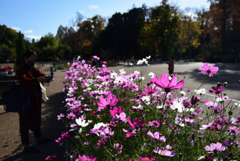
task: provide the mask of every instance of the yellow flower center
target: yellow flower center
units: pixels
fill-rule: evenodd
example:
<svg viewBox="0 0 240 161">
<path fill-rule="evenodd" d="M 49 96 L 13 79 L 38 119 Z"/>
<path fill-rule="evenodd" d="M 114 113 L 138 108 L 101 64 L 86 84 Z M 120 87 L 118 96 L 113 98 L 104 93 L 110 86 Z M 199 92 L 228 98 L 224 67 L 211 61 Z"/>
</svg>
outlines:
<svg viewBox="0 0 240 161">
<path fill-rule="evenodd" d="M 162 155 L 165 155 L 165 152 L 162 152 Z"/>
<path fill-rule="evenodd" d="M 151 160 L 149 159 L 151 158 L 147 157 L 144 159 Z"/>
</svg>

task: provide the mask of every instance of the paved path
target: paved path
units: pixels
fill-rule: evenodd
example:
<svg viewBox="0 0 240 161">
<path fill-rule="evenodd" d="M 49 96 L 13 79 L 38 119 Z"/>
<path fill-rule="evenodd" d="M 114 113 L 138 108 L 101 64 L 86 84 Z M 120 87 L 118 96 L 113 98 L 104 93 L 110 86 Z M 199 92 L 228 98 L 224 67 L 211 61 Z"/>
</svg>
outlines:
<svg viewBox="0 0 240 161">
<path fill-rule="evenodd" d="M 64 161 L 65 147 L 60 145 L 54 141 L 56 139 L 61 135 L 61 132 L 65 131 L 65 127 L 62 122 L 58 121 L 57 117 L 62 111 L 63 106 L 62 102 L 64 99 L 64 94 L 62 91 L 63 87 L 61 82 L 64 80 L 64 76 L 65 70 L 59 70 L 56 72 L 54 72 L 54 81 L 47 86 L 45 86 L 47 89 L 47 94 L 49 98 L 49 102 L 43 103 L 42 110 L 42 134 L 54 140 L 52 142 L 44 145 L 38 146 L 37 145 L 32 133 L 30 131 L 30 143 L 35 146 L 37 146 L 41 151 L 35 154 L 26 154 L 22 153 L 23 148 L 21 145 L 19 129 L 19 123 L 18 121 L 19 117 L 17 113 L 5 113 L 2 107 L 0 105 L 0 150 L 1 148 L 0 157 L 0 161 L 41 161 L 45 160 L 46 156 L 51 155 L 57 154 L 56 160 L 60 161 Z M 49 66 L 45 66 L 40 71 L 45 71 Z M 50 72 L 46 72 L 45 74 L 50 74 Z"/>
</svg>

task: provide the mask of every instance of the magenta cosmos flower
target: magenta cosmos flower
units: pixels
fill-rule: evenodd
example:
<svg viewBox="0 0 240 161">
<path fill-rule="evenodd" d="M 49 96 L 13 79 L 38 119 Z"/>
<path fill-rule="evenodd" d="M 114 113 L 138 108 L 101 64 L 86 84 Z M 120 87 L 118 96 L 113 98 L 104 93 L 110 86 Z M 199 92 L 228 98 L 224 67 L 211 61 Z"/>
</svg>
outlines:
<svg viewBox="0 0 240 161">
<path fill-rule="evenodd" d="M 100 58 L 96 56 L 93 56 L 94 59 L 99 60 Z"/>
<path fill-rule="evenodd" d="M 124 110 L 123 108 L 122 110 L 120 106 L 117 107 L 113 107 L 113 110 L 110 110 L 110 114 L 113 116 L 115 116 L 116 114 L 120 114 L 125 111 Z"/>
<path fill-rule="evenodd" d="M 212 153 L 220 151 L 225 151 L 225 147 L 220 143 L 218 141 L 215 145 L 215 143 L 211 143 L 210 146 L 206 146 L 205 149 L 207 151 L 209 152 L 207 153 Z"/>
<path fill-rule="evenodd" d="M 176 90 L 182 88 L 184 84 L 184 80 L 182 80 L 179 82 L 177 82 L 177 79 L 174 75 L 171 80 L 172 81 L 169 81 L 169 77 L 168 74 L 163 73 L 160 80 L 158 78 L 155 74 L 154 78 L 153 76 L 153 80 L 154 84 L 161 88 L 165 90 L 165 92 L 170 92 L 170 90 Z"/>
<path fill-rule="evenodd" d="M 52 160 L 57 157 L 55 156 L 57 155 L 50 155 L 52 156 L 48 156 L 44 159 L 47 160 Z"/>
<path fill-rule="evenodd" d="M 137 155 L 141 160 L 142 161 L 156 161 L 157 159 L 151 157 L 151 154 L 149 154 L 145 157 L 142 157 Z"/>
<path fill-rule="evenodd" d="M 131 122 L 131 120 L 129 120 L 128 125 L 133 128 L 135 128 L 144 127 L 145 125 L 145 121 L 143 120 L 140 121 L 139 118 L 135 118 L 134 123 Z"/>
<path fill-rule="evenodd" d="M 82 157 L 79 153 L 79 158 L 76 159 L 76 161 L 97 161 L 97 158 L 92 155 L 93 156 L 89 156 L 83 155 Z"/>
<path fill-rule="evenodd" d="M 111 107 L 116 105 L 117 103 L 117 101 L 116 96 L 110 93 L 108 93 L 107 98 L 107 99 L 106 101 L 102 95 L 99 97 L 99 100 L 100 102 L 97 101 L 98 106 L 100 110 L 104 109 L 108 106 L 110 106 Z"/>
<path fill-rule="evenodd" d="M 208 63 L 204 63 L 203 67 L 199 67 L 199 68 L 203 74 L 208 74 L 210 78 L 211 77 L 213 76 L 213 73 L 218 73 L 216 72 L 220 69 L 217 67 L 211 66 L 210 67 Z"/>
</svg>

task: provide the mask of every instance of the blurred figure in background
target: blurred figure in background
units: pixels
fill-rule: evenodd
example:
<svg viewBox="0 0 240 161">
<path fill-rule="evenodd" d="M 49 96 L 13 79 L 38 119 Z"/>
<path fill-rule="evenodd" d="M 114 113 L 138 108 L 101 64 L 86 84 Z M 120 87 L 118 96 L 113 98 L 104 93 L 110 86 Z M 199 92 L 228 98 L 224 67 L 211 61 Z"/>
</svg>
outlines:
<svg viewBox="0 0 240 161">
<path fill-rule="evenodd" d="M 169 75 L 173 74 L 174 70 L 174 63 L 175 61 L 173 57 L 171 56 L 169 61 L 168 64 Z"/>
</svg>

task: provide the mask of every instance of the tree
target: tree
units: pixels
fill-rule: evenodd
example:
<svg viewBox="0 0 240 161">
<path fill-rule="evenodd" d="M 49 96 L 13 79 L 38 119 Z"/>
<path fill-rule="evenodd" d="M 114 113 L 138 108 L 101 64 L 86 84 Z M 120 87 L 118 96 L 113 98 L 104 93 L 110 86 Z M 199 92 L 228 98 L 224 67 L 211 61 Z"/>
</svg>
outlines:
<svg viewBox="0 0 240 161">
<path fill-rule="evenodd" d="M 10 48 L 5 45 L 1 45 L 3 46 L 0 46 L 0 62 L 5 62 L 6 60 L 10 60 L 14 55 L 14 53 Z"/>
<path fill-rule="evenodd" d="M 105 51 L 109 51 L 114 54 L 114 57 L 120 56 L 129 55 L 129 57 L 133 55 L 137 58 L 139 53 L 139 48 L 140 46 L 138 41 L 142 26 L 144 25 L 145 17 L 144 10 L 141 8 L 134 8 L 123 14 L 119 13 L 115 13 L 109 20 L 109 22 L 105 30 L 103 30 L 99 36 L 99 42 L 100 42 L 99 46 L 100 50 L 102 49 Z"/>
<path fill-rule="evenodd" d="M 65 44 L 60 44 L 57 49 L 57 54 L 60 58 L 61 59 L 71 59 L 72 55 L 72 51 L 71 47 Z"/>
<path fill-rule="evenodd" d="M 25 47 L 24 38 L 24 34 L 23 34 L 19 31 L 17 35 L 16 46 L 16 53 L 17 55 L 15 65 L 17 67 L 19 67 L 24 64 L 23 57 L 23 55 L 26 49 Z"/>
<path fill-rule="evenodd" d="M 191 58 L 192 57 L 191 52 L 191 48 L 196 49 L 200 46 L 200 43 L 199 38 L 201 33 L 200 24 L 198 21 L 192 20 L 191 16 L 190 16 L 183 14 L 179 14 L 180 18 L 178 21 L 178 35 L 176 40 L 174 44 L 175 47 L 178 48 L 178 52 L 182 53 L 186 51 L 187 48 L 189 51 L 189 58 Z"/>
<path fill-rule="evenodd" d="M 163 59 L 167 59 L 168 57 L 168 52 L 176 37 L 177 37 L 178 31 L 178 20 L 179 18 L 175 8 L 167 4 L 166 1 L 163 1 L 161 5 L 151 9 L 151 15 L 150 15 L 152 27 L 151 28 L 153 39 L 156 43 L 158 49 L 161 54 Z"/>
<path fill-rule="evenodd" d="M 210 10 L 208 13 L 208 15 L 211 19 L 211 24 L 210 22 L 211 27 L 211 29 L 210 27 L 212 33 L 211 36 L 214 42 L 217 43 L 221 44 L 222 53 L 225 53 L 226 51 L 226 44 L 228 43 L 226 37 L 229 32 L 230 31 L 234 31 L 238 33 L 239 33 L 240 20 L 239 16 L 240 16 L 239 10 L 240 6 L 240 0 L 209 0 L 211 3 Z"/>
<path fill-rule="evenodd" d="M 52 47 L 57 47 L 58 46 L 58 42 L 57 39 L 52 35 L 54 34 L 49 33 L 48 34 L 42 37 L 41 38 L 39 42 L 38 43 L 38 47 L 41 49 L 45 47 L 51 46 Z"/>
</svg>

